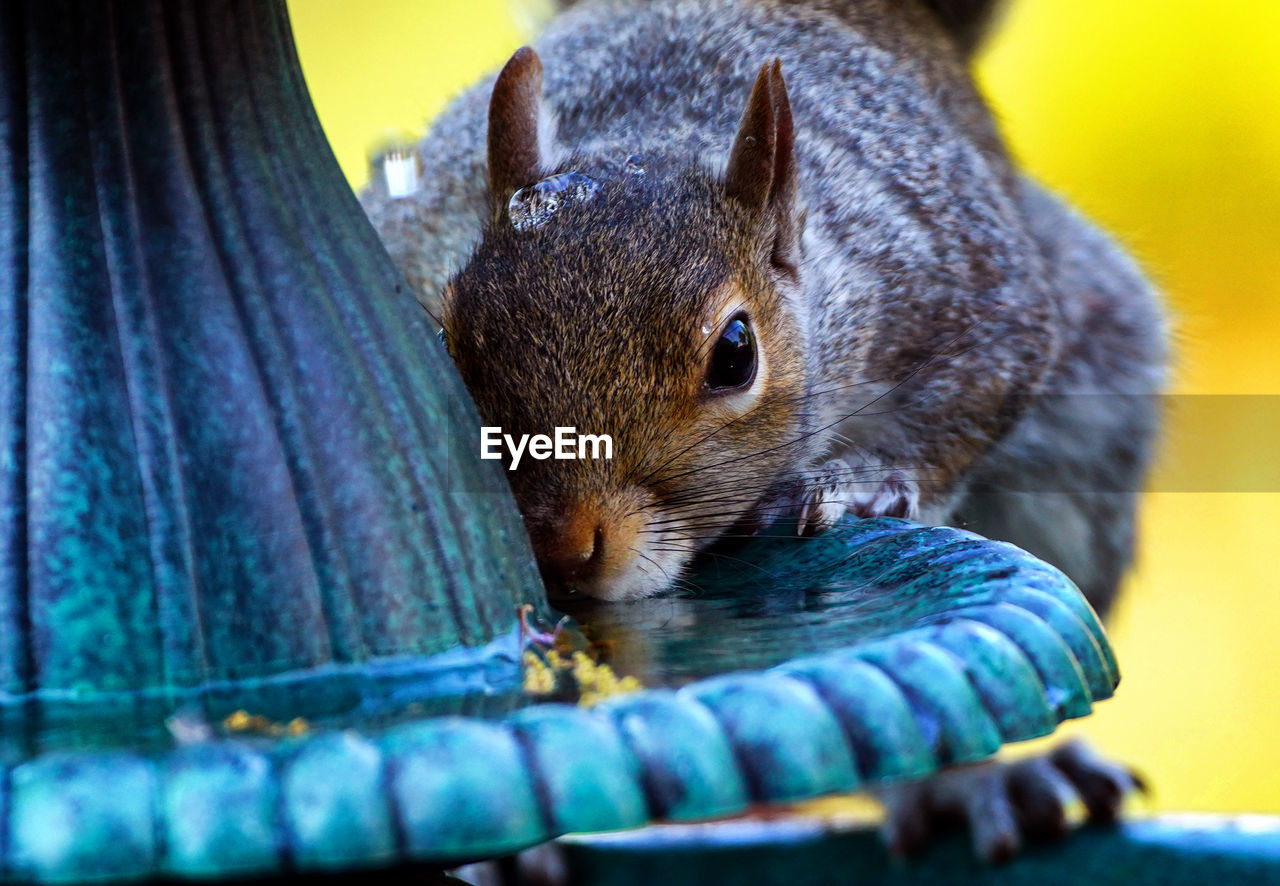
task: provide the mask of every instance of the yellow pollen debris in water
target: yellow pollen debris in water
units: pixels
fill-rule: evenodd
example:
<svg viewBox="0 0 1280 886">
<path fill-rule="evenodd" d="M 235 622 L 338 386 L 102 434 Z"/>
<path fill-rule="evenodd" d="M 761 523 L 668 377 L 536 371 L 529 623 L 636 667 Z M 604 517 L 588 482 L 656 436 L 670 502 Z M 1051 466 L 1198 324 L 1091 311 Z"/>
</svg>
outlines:
<svg viewBox="0 0 1280 886">
<path fill-rule="evenodd" d="M 287 723 L 278 723 L 262 715 L 252 714 L 240 708 L 222 720 L 222 725 L 227 732 L 240 733 L 256 733 L 277 736 L 283 735 L 296 736 L 307 734 L 311 728 L 309 722 L 301 717 L 294 718 Z"/>
<path fill-rule="evenodd" d="M 643 688 L 639 680 L 632 676 L 619 677 L 609 665 L 596 662 L 585 652 L 574 652 L 569 660 L 554 651 L 547 652 L 544 659 L 532 651 L 526 651 L 522 658 L 524 669 L 523 691 L 533 696 L 544 697 L 554 694 L 561 679 L 570 679 L 575 687 L 579 706 L 590 707 L 610 696 L 637 691 Z"/>
</svg>

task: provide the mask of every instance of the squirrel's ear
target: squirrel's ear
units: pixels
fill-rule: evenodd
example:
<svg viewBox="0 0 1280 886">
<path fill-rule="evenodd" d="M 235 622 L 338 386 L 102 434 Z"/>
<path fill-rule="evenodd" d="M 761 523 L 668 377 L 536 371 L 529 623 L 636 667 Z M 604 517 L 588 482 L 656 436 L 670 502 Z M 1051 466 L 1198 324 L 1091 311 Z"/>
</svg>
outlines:
<svg viewBox="0 0 1280 886">
<path fill-rule="evenodd" d="M 725 180 L 727 194 L 751 210 L 773 215 L 778 234 L 774 250 L 774 262 L 783 265 L 792 265 L 800 234 L 800 224 L 796 209 L 796 175 L 794 159 L 795 136 L 790 104 L 779 58 L 761 68 L 745 110 L 730 155 Z"/>
<path fill-rule="evenodd" d="M 494 86 L 489 107 L 487 152 L 490 201 L 495 213 L 500 213 L 515 190 L 537 181 L 541 177 L 542 157 L 539 132 L 542 80 L 542 67 L 539 57 L 532 48 L 525 46 L 516 51 L 499 74 Z"/>
</svg>

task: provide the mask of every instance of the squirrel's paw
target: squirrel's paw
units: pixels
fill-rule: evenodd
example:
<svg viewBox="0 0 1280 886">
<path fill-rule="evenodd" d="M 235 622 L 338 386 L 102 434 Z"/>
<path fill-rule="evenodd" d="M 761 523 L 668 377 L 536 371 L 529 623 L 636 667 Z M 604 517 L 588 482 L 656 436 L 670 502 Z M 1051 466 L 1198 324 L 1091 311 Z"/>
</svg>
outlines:
<svg viewBox="0 0 1280 886">
<path fill-rule="evenodd" d="M 848 507 L 857 517 L 868 518 L 885 516 L 909 519 L 917 519 L 919 511 L 919 491 L 917 485 L 902 472 L 894 470 L 887 473 L 879 481 L 857 480 L 852 481 Z"/>
<path fill-rule="evenodd" d="M 849 483 L 850 469 L 844 461 L 837 459 L 824 463 L 804 489 L 796 529 L 797 535 L 812 535 L 832 527 L 838 522 L 850 505 L 852 492 Z"/>
<path fill-rule="evenodd" d="M 912 519 L 918 515 L 919 492 L 916 484 L 900 471 L 878 471 L 884 475 L 876 480 L 867 479 L 865 470 L 853 467 L 845 460 L 833 459 L 820 467 L 804 491 L 797 526 L 797 535 L 811 535 L 834 526 L 848 510 L 861 518 L 888 516 Z"/>
<path fill-rule="evenodd" d="M 886 813 L 883 835 L 892 854 L 903 856 L 918 853 L 929 845 L 935 833 L 957 823 L 968 828 L 976 856 L 995 864 L 1016 856 L 1023 843 L 1061 839 L 1069 832 L 1068 808 L 1078 800 L 1084 806 L 1089 822 L 1110 823 L 1118 818 L 1125 797 L 1136 789 L 1145 793 L 1147 789 L 1142 779 L 1128 768 L 1102 758 L 1080 741 L 1071 741 L 1045 755 L 1007 762 L 997 760 L 948 770 L 921 781 L 886 786 L 877 791 Z"/>
</svg>

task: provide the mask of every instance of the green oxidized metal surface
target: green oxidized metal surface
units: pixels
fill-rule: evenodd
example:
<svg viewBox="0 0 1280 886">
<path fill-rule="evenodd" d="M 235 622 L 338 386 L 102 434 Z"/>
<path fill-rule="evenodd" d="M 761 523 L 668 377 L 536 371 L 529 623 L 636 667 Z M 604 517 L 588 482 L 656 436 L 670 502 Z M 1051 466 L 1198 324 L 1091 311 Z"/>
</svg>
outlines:
<svg viewBox="0 0 1280 886">
<path fill-rule="evenodd" d="M 1069 886 L 1083 883 L 1092 886 L 1201 886 L 1215 882 L 1267 886 L 1280 885 L 1280 819 L 1273 817 L 1168 815 L 1120 823 L 1117 827 L 1086 827 L 1059 845 L 1028 847 L 1013 863 L 995 867 L 975 859 L 969 842 L 956 838 L 934 848 L 926 856 L 905 863 L 888 858 L 874 829 L 839 827 L 811 819 L 792 818 L 685 827 L 660 827 L 632 833 L 570 839 L 563 847 L 568 883 L 596 886 L 700 886 L 707 883 L 748 884 L 754 886 L 932 886 Z"/>
<path fill-rule="evenodd" d="M 964 599 L 989 627 L 956 626 L 936 633 L 941 645 L 998 643 L 992 624 L 1033 647 L 1042 646 L 1040 666 L 1062 674 L 1052 682 L 1052 703 L 1062 716 L 1079 716 L 1089 705 L 1071 669 L 1081 667 L 1091 688 L 1100 694 L 1115 677 L 1116 664 L 1096 615 L 1057 570 L 1010 546 L 951 528 L 908 529 L 914 524 L 888 518 L 845 525 L 847 529 L 806 540 L 798 539 L 783 525 L 737 549 L 713 554 L 698 573 L 681 583 L 691 590 L 683 596 L 634 601 L 623 605 L 567 600 L 557 602 L 614 649 L 620 671 L 643 676 L 647 682 L 671 683 L 722 672 L 727 659 L 740 668 L 770 667 L 803 653 L 883 636 L 946 614 L 957 599 Z M 1000 660 L 997 655 L 988 666 L 986 685 L 992 688 L 1002 677 L 988 670 Z M 1061 657 L 1058 640 L 1066 639 L 1074 664 Z M 917 663 L 921 676 L 931 670 L 927 662 Z"/>
<path fill-rule="evenodd" d="M 48 748 L 132 742 L 185 702 L 215 719 L 239 706 L 283 718 L 348 710 L 381 693 L 456 694 L 462 671 L 423 658 L 459 646 L 479 647 L 513 631 L 515 604 L 538 599 L 541 587 L 510 496 L 457 492 L 505 485 L 493 465 L 449 458 L 446 410 L 471 407 L 455 374 L 341 178 L 303 87 L 282 3 L 43 2 L 7 3 L 0 12 L 0 568 L 0 760 Z M 516 677 L 508 647 L 505 680 Z"/>
<path fill-rule="evenodd" d="M 312 736 L 276 741 L 218 738 L 171 749 L 46 754 L 11 767 L 4 796 L 8 830 L 4 869 L 19 879 L 55 882 L 94 876 L 118 878 L 162 872 L 190 876 L 341 870 L 421 860 L 441 864 L 511 852 L 563 833 L 634 827 L 656 819 L 689 820 L 742 812 L 757 802 L 787 801 L 858 789 L 886 779 L 924 776 L 944 764 L 985 758 L 1005 742 L 1040 735 L 1110 693 L 1118 680 L 1097 621 L 1067 578 L 1011 546 L 984 541 L 968 533 L 887 519 L 847 522 L 803 547 L 810 568 L 788 573 L 795 545 L 762 541 L 738 558 L 766 571 L 779 564 L 772 610 L 761 587 L 737 586 L 740 604 L 771 614 L 744 618 L 716 566 L 690 576 L 705 587 L 700 629 L 710 640 L 731 631 L 748 651 L 768 646 L 780 662 L 764 670 L 740 670 L 612 698 L 592 709 L 556 704 L 536 705 L 498 719 L 406 716 L 389 730 L 355 719 L 352 729 L 319 728 Z M 1036 588 L 1035 604 L 1059 624 L 1003 599 L 1006 589 Z M 832 594 L 854 609 L 870 599 L 878 614 L 857 631 Z M 810 606 L 821 608 L 840 629 L 823 635 L 801 615 Z M 907 558 L 880 558 L 885 547 L 914 552 Z M 1088 662 L 1078 660 L 1072 648 L 1089 649 Z M 879 579 L 891 569 L 893 586 Z"/>
</svg>

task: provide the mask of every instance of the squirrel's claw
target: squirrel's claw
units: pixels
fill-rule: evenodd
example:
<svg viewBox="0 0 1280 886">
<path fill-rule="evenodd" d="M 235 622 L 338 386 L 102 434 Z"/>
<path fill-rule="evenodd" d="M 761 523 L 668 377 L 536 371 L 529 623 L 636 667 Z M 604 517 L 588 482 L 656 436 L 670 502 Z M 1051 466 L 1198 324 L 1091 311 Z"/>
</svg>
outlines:
<svg viewBox="0 0 1280 886">
<path fill-rule="evenodd" d="M 866 481 L 859 482 L 852 488 L 848 508 L 856 515 L 863 518 L 869 518 L 885 516 L 915 519 L 919 511 L 919 490 L 915 483 L 900 471 L 891 471 L 873 487 Z"/>
<path fill-rule="evenodd" d="M 797 535 L 804 536 L 812 535 L 833 527 L 848 510 L 862 518 L 886 516 L 914 519 L 918 516 L 919 496 L 917 485 L 899 470 L 890 471 L 875 482 L 864 477 L 865 469 L 853 468 L 846 460 L 834 459 L 823 464 L 804 490 L 797 523 Z"/>
<path fill-rule="evenodd" d="M 1086 809 L 1090 821 L 1101 823 L 1113 822 L 1119 817 L 1125 797 L 1137 791 L 1145 795 L 1150 791 L 1144 778 L 1131 768 L 1103 758 L 1082 741 L 1071 741 L 1056 749 L 1050 756 L 1051 763 L 1067 777 Z"/>
<path fill-rule="evenodd" d="M 810 536 L 830 528 L 840 520 L 848 508 L 851 497 L 848 481 L 850 469 L 844 461 L 836 459 L 824 464 L 804 490 L 797 522 L 797 536 Z"/>
<path fill-rule="evenodd" d="M 994 761 L 947 770 L 925 780 L 887 786 L 876 791 L 887 811 L 882 834 L 891 852 L 899 856 L 913 855 L 928 847 L 937 832 L 957 823 L 968 827 L 976 856 L 988 863 L 1001 863 L 1017 855 L 1024 843 L 1059 840 L 1070 831 L 1069 808 L 1078 801 L 1084 806 L 1089 822 L 1111 823 L 1119 816 L 1125 797 L 1135 790 L 1147 792 L 1143 780 L 1127 768 L 1102 758 L 1077 740 L 1046 754 L 1012 762 Z"/>
</svg>

